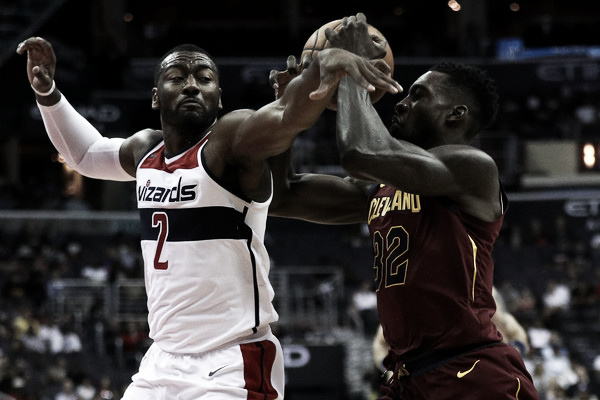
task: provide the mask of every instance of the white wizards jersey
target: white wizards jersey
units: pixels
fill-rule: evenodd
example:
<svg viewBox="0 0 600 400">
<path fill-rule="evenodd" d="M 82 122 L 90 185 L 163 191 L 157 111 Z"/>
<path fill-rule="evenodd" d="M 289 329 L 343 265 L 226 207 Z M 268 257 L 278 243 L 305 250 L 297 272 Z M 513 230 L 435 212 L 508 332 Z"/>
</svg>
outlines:
<svg viewBox="0 0 600 400">
<path fill-rule="evenodd" d="M 174 353 L 199 353 L 213 350 L 226 345 L 251 341 L 255 333 L 263 333 L 270 323 L 276 321 L 278 317 L 272 303 L 274 293 L 268 277 L 270 265 L 264 241 L 268 208 L 272 198 L 262 203 L 248 202 L 232 194 L 217 183 L 204 168 L 201 151 L 208 138 L 204 138 L 201 142 L 178 156 L 166 159 L 164 155 L 164 143 L 160 143 L 143 158 L 137 169 L 137 197 L 141 223 L 141 246 L 144 260 L 145 280 L 148 301 L 150 336 L 162 350 Z"/>
</svg>

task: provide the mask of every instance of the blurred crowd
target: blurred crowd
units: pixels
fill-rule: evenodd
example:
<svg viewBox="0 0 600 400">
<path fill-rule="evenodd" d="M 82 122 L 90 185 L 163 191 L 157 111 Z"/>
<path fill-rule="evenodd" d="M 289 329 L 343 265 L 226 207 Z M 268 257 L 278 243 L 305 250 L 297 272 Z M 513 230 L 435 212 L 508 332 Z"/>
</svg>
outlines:
<svg viewBox="0 0 600 400">
<path fill-rule="evenodd" d="M 524 359 L 533 378 L 542 400 L 585 399 L 597 399 L 600 394 L 600 338 L 597 333 L 600 326 L 600 270 L 598 266 L 600 252 L 593 240 L 587 241 L 569 232 L 569 227 L 562 216 L 544 221 L 534 215 L 522 220 L 514 219 L 507 223 L 494 252 L 496 259 L 496 284 L 506 303 L 507 309 L 527 328 L 531 349 Z"/>
<path fill-rule="evenodd" d="M 111 279 L 128 278 L 140 278 L 143 273 L 139 264 L 137 271 L 131 269 L 139 253 L 136 238 L 129 240 L 120 235 L 116 238 L 81 237 L 45 238 L 25 232 L 12 240 L 4 240 L 0 252 L 0 392 L 16 400 L 100 400 L 119 399 L 147 344 L 146 323 L 122 322 L 107 318 L 99 306 L 93 306 L 81 313 L 58 313 L 53 308 L 54 295 L 49 284 L 56 279 L 80 278 L 94 280 L 100 279 L 109 284 Z M 92 244 L 99 241 L 105 245 L 99 247 Z M 91 274 L 91 270 L 104 272 Z"/>
</svg>

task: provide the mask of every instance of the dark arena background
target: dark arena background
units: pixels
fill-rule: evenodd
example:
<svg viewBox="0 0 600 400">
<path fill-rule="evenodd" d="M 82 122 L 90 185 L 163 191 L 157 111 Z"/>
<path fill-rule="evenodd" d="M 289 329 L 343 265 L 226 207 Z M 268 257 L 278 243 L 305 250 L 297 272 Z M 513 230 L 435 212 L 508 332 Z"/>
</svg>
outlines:
<svg viewBox="0 0 600 400">
<path fill-rule="evenodd" d="M 495 282 L 508 308 L 528 331 L 532 348 L 525 359 L 542 399 L 599 399 L 600 383 L 600 159 L 600 2 L 585 0 L 430 0 L 326 1 L 288 0 L 195 2 L 176 0 L 1 0 L 0 5 L 0 375 L 0 392 L 18 400 L 53 400 L 72 389 L 83 400 L 119 398 L 148 346 L 145 296 L 133 184 L 98 181 L 81 177 L 62 164 L 47 137 L 25 74 L 26 58 L 15 51 L 20 40 L 39 35 L 52 41 L 58 58 L 56 83 L 72 104 L 106 136 L 123 137 L 143 128 L 159 128 L 158 116 L 151 108 L 152 69 L 159 56 L 178 43 L 195 42 L 213 55 L 220 67 L 224 109 L 256 108 L 274 99 L 268 80 L 270 69 L 284 69 L 288 54 L 299 56 L 303 44 L 315 29 L 331 20 L 361 12 L 388 38 L 395 57 L 395 77 L 406 89 L 427 67 L 445 58 L 484 66 L 498 82 L 502 100 L 498 120 L 474 143 L 495 158 L 512 204 L 494 252 L 496 263 Z M 322 226 L 273 218 L 268 221 L 267 243 L 272 259 L 272 278 L 280 321 L 274 328 L 285 349 L 288 400 L 321 399 L 368 400 L 376 397 L 381 377 L 372 360 L 371 344 L 377 322 L 372 300 L 372 274 L 369 239 L 364 226 Z M 324 171 L 341 175 L 334 136 L 335 113 L 327 111 L 317 125 L 301 135 L 294 144 L 296 163 L 302 171 Z M 386 121 L 399 98 L 387 94 L 376 106 Z"/>
</svg>

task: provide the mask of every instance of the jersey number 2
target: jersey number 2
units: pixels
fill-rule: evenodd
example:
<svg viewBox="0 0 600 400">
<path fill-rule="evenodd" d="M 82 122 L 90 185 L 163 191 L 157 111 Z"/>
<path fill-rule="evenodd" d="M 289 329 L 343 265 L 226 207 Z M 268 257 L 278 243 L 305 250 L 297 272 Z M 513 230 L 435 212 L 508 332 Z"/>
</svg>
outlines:
<svg viewBox="0 0 600 400">
<path fill-rule="evenodd" d="M 409 246 L 409 236 L 406 230 L 402 226 L 391 227 L 384 238 L 381 231 L 376 231 L 373 235 L 374 265 L 374 269 L 376 285 L 376 290 L 379 291 L 383 282 L 385 288 L 393 286 L 405 284 L 408 264 L 407 254 Z"/>
<path fill-rule="evenodd" d="M 154 268 L 158 270 L 166 270 L 168 267 L 168 261 L 160 261 L 161 256 L 164 244 L 166 241 L 168 234 L 168 217 L 166 213 L 161 212 L 157 212 L 152 215 L 152 228 L 159 228 L 159 234 L 157 239 L 157 243 L 156 250 L 154 258 Z"/>
</svg>

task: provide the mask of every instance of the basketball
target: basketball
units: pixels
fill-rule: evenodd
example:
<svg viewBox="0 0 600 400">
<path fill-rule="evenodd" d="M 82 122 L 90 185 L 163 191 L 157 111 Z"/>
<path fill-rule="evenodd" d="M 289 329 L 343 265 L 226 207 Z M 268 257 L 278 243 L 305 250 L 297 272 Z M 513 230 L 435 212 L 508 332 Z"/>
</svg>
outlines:
<svg viewBox="0 0 600 400">
<path fill-rule="evenodd" d="M 309 38 L 304 45 L 300 58 L 300 64 L 307 57 L 313 58 L 316 54 L 319 51 L 330 47 L 330 43 L 325 34 L 325 29 L 330 28 L 337 31 L 341 26 L 342 20 L 338 19 L 327 23 L 318 28 Z M 388 41 L 379 30 L 370 24 L 368 26 L 368 31 L 374 41 L 380 44 L 384 39 L 387 43 L 386 50 L 386 54 L 383 60 L 387 63 L 391 70 L 392 76 L 394 69 L 394 57 Z M 385 93 L 385 91 L 377 88 L 376 91 L 370 93 L 371 100 L 374 104 L 381 99 Z M 328 108 L 335 110 L 337 109 L 337 101 L 334 99 L 333 103 Z"/>
</svg>

